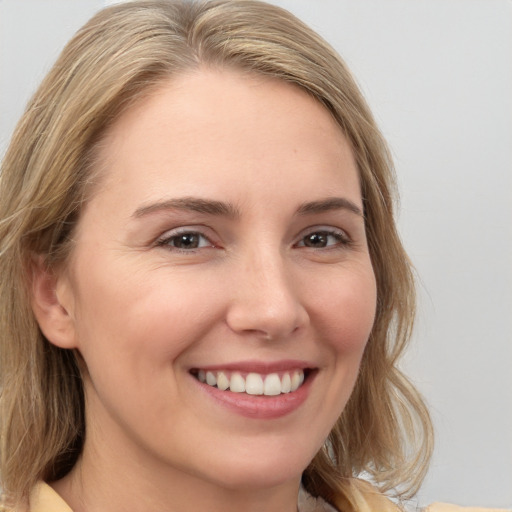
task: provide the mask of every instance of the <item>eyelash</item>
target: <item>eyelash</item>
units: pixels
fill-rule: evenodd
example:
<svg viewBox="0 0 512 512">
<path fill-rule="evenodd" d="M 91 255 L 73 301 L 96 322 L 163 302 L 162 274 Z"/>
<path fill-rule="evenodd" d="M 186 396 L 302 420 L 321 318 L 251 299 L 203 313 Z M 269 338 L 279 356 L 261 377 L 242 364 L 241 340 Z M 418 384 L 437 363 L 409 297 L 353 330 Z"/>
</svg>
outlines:
<svg viewBox="0 0 512 512">
<path fill-rule="evenodd" d="M 300 240 L 293 247 L 305 248 L 321 250 L 345 248 L 351 245 L 352 241 L 346 232 L 338 229 L 330 228 L 324 228 L 320 227 L 311 229 L 309 232 L 301 236 Z M 194 252 L 200 249 L 215 247 L 209 238 L 198 230 L 188 229 L 184 229 L 165 235 L 156 242 L 157 246 L 184 253 Z M 199 237 L 199 243 L 197 247 L 188 248 L 178 247 L 172 244 L 180 237 L 188 236 Z M 314 235 L 318 235 L 320 241 L 327 240 L 326 245 L 321 247 L 307 246 L 305 240 Z M 329 238 L 334 238 L 335 243 L 328 243 Z"/>
</svg>

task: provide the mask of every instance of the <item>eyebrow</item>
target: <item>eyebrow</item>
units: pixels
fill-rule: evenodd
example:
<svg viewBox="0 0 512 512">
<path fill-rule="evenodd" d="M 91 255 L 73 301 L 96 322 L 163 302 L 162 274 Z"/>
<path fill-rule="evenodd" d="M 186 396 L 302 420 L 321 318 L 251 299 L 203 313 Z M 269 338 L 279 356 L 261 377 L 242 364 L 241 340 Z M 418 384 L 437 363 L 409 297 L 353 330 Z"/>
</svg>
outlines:
<svg viewBox="0 0 512 512">
<path fill-rule="evenodd" d="M 236 218 L 240 216 L 240 212 L 233 204 L 219 201 L 192 197 L 177 198 L 169 199 L 143 206 L 139 208 L 134 212 L 133 217 L 139 218 L 152 213 L 162 211 L 171 210 L 192 211 L 210 215 L 231 217 Z"/>
<path fill-rule="evenodd" d="M 231 218 L 236 218 L 240 217 L 240 212 L 237 207 L 230 203 L 214 200 L 191 197 L 184 197 L 182 198 L 174 198 L 161 201 L 140 207 L 134 212 L 133 217 L 138 218 L 157 212 L 169 210 L 194 211 L 194 212 L 217 216 L 225 216 Z M 308 202 L 301 204 L 296 213 L 301 216 L 311 214 L 316 214 L 334 210 L 347 210 L 359 216 L 363 217 L 363 212 L 356 204 L 346 198 L 336 197 L 330 197 L 325 199 Z"/>
<path fill-rule="evenodd" d="M 364 217 L 362 210 L 353 202 L 345 198 L 337 197 L 330 197 L 325 199 L 304 203 L 299 208 L 297 212 L 300 215 L 314 214 L 321 213 L 333 210 L 347 210 L 359 216 Z"/>
</svg>

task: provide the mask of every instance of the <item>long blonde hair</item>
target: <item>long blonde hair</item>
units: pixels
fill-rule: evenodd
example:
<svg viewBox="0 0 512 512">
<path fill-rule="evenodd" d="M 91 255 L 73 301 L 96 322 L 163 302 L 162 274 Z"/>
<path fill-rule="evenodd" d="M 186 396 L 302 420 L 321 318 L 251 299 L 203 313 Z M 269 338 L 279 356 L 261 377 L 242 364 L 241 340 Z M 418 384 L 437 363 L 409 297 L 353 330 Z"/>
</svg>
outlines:
<svg viewBox="0 0 512 512">
<path fill-rule="evenodd" d="M 106 128 L 127 108 L 154 86 L 186 70 L 204 64 L 250 71 L 293 83 L 311 94 L 332 114 L 352 146 L 360 174 L 368 242 L 378 288 L 377 314 L 353 394 L 324 446 L 304 472 L 303 483 L 310 492 L 338 504 L 351 502 L 351 478 L 365 472 L 383 490 L 397 489 L 404 497 L 415 492 L 424 475 L 431 452 L 431 424 L 424 402 L 396 364 L 410 337 L 415 311 L 414 282 L 410 264 L 397 233 L 394 218 L 394 174 L 388 149 L 352 76 L 336 52 L 315 33 L 285 10 L 253 0 L 216 0 L 209 2 L 151 0 L 115 5 L 98 13 L 73 37 L 33 97 L 17 127 L 3 163 L 0 185 L 0 330 L 1 411 L 0 484 L 14 502 L 22 501 L 37 480 L 54 481 L 67 473 L 81 453 L 85 432 L 82 382 L 74 353 L 52 346 L 41 333 L 30 307 L 31 261 L 34 255 L 43 255 L 49 268 L 65 261 L 69 250 L 68 240 L 87 197 L 96 148 Z"/>
</svg>

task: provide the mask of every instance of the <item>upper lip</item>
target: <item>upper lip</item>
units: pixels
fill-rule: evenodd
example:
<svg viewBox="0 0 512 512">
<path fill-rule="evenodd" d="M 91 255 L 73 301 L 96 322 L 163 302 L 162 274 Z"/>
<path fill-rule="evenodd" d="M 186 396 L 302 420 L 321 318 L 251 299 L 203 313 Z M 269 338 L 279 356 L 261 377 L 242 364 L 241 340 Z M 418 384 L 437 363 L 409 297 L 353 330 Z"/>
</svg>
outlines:
<svg viewBox="0 0 512 512">
<path fill-rule="evenodd" d="M 279 372 L 283 372 L 301 369 L 303 370 L 312 369 L 316 366 L 308 362 L 301 360 L 282 360 L 270 362 L 267 362 L 259 360 L 245 360 L 247 361 L 242 361 L 204 366 L 200 365 L 192 367 L 191 371 L 200 369 L 206 371 L 225 371 L 267 374 Z"/>
</svg>

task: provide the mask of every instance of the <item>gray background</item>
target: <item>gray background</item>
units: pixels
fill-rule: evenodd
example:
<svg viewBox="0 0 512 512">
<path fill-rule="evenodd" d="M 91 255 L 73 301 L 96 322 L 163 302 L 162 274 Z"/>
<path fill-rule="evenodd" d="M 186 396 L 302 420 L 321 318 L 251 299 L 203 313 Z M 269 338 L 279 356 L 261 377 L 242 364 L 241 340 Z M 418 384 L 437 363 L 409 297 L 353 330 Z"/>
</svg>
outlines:
<svg viewBox="0 0 512 512">
<path fill-rule="evenodd" d="M 512 507 L 512 77 L 512 2 L 508 0 L 273 0 L 297 14 L 334 45 L 352 68 L 391 146 L 395 158 L 402 197 L 400 228 L 406 245 L 418 271 L 420 283 L 419 319 L 412 347 L 403 365 L 430 402 L 437 435 L 436 451 L 428 477 L 415 503 L 423 506 L 433 501 L 451 501 L 462 505 Z M 27 100 L 67 39 L 99 8 L 113 2 L 96 0 L 0 0 L 0 155 L 5 149 L 11 132 Z"/>
</svg>

